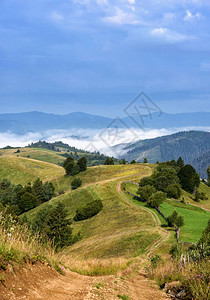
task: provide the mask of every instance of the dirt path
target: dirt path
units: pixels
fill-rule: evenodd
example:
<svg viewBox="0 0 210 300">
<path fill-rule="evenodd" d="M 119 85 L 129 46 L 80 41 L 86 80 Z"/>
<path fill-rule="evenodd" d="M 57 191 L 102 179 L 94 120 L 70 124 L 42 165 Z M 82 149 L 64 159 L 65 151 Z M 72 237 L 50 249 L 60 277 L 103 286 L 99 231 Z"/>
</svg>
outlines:
<svg viewBox="0 0 210 300">
<path fill-rule="evenodd" d="M 0 300 L 21 300 L 25 299 L 30 300 L 92 300 L 96 299 L 101 300 L 112 300 L 121 299 L 117 296 L 129 296 L 129 300 L 163 300 L 168 299 L 166 295 L 159 290 L 156 285 L 145 277 L 144 274 L 139 274 L 130 279 L 125 279 L 113 275 L 96 277 L 90 277 L 67 271 L 65 276 L 59 274 L 50 268 L 50 269 L 45 265 L 38 264 L 28 268 L 23 268 L 15 273 L 15 275 L 9 275 L 4 287 L 0 285 Z"/>
</svg>

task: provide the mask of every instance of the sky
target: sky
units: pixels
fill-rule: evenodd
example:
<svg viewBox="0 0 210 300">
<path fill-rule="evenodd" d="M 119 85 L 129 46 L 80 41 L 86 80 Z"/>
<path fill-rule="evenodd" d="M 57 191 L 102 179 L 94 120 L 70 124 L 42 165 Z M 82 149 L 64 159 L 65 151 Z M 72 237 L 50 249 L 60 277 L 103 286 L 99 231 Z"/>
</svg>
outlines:
<svg viewBox="0 0 210 300">
<path fill-rule="evenodd" d="M 210 0 L 204 0 L 55 0 L 0 0 L 0 113 L 31 111 L 39 111 L 62 114 L 79 111 L 113 117 L 120 115 L 123 110 L 135 97 L 139 92 L 144 91 L 163 111 L 173 113 L 199 111 L 209 111 L 210 87 Z"/>
</svg>

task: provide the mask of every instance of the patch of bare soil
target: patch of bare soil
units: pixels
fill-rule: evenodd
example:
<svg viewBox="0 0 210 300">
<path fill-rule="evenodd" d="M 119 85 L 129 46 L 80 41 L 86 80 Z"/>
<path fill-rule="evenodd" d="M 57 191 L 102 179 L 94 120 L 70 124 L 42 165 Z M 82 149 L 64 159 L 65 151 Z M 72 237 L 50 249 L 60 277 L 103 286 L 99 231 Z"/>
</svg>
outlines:
<svg viewBox="0 0 210 300">
<path fill-rule="evenodd" d="M 7 300 L 19 299 L 36 300 L 40 299 L 47 300 L 90 300 L 94 299 L 105 300 L 112 300 L 121 299 L 119 296 L 127 295 L 130 300 L 162 300 L 169 299 L 165 293 L 161 292 L 155 284 L 155 283 L 147 279 L 144 274 L 138 274 L 128 279 L 121 278 L 113 275 L 93 277 L 81 275 L 70 271 L 66 271 L 66 275 L 62 275 L 46 265 L 42 264 L 36 264 L 32 266 L 25 266 L 15 270 L 11 268 L 3 275 L 6 275 L 6 280 L 4 284 L 0 284 L 0 300 Z"/>
</svg>

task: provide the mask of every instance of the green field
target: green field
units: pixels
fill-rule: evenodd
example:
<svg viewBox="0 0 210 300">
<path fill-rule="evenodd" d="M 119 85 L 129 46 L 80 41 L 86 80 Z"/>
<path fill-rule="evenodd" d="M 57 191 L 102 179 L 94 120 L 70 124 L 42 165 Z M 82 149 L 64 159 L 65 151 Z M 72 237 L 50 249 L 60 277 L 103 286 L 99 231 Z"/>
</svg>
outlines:
<svg viewBox="0 0 210 300">
<path fill-rule="evenodd" d="M 175 201 L 169 200 L 171 201 L 164 202 L 161 206 L 161 212 L 167 217 L 172 213 L 174 209 L 180 214 L 184 216 L 185 225 L 181 228 L 180 241 L 192 242 L 196 243 L 201 236 L 202 232 L 205 228 L 210 217 L 210 212 L 204 210 L 200 208 L 185 204 Z M 126 186 L 126 190 L 134 194 L 138 191 L 138 186 L 127 182 Z M 197 205 L 205 203 L 209 205 L 209 200 L 207 201 L 202 201 L 198 203 L 193 202 L 193 204 Z M 140 205 L 147 206 L 147 204 L 134 200 L 136 202 Z M 189 198 L 190 194 L 183 191 L 185 196 Z M 209 193 L 210 188 L 204 185 L 205 192 L 207 188 Z M 163 224 L 165 223 L 161 217 Z M 204 186 L 201 184 L 201 188 Z"/>
<path fill-rule="evenodd" d="M 37 160 L 47 162 L 52 163 L 57 165 L 64 162 L 65 158 L 61 156 L 57 152 L 45 149 L 29 148 L 25 147 L 25 148 L 5 149 L 0 149 L 0 156 L 6 156 L 19 157 L 23 157 Z M 18 153 L 16 153 L 18 149 L 21 151 Z"/>
<path fill-rule="evenodd" d="M 0 156 L 0 179 L 6 179 L 10 180 L 13 184 L 20 184 L 24 185 L 28 183 L 33 181 L 39 177 L 42 181 L 49 181 L 61 176 L 65 173 L 63 168 L 49 163 L 32 160 L 24 158 L 16 157 L 12 157 Z"/>
</svg>

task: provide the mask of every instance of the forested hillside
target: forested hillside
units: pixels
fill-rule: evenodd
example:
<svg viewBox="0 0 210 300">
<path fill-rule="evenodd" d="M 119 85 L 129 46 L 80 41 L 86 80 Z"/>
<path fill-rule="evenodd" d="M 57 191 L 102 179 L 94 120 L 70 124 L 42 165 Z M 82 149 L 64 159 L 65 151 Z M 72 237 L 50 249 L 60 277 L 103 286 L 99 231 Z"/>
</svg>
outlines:
<svg viewBox="0 0 210 300">
<path fill-rule="evenodd" d="M 177 160 L 180 155 L 185 162 L 193 165 L 202 177 L 206 176 L 206 170 L 209 164 L 210 154 L 209 150 L 210 148 L 210 132 L 194 131 L 190 131 L 188 132 L 181 132 L 174 134 L 153 139 L 141 140 L 135 143 L 124 148 L 125 151 L 129 151 L 122 156 L 130 161 L 132 160 L 143 161 L 144 158 L 147 158 L 149 162 L 154 163 L 157 161 L 165 161 L 173 159 Z"/>
</svg>

